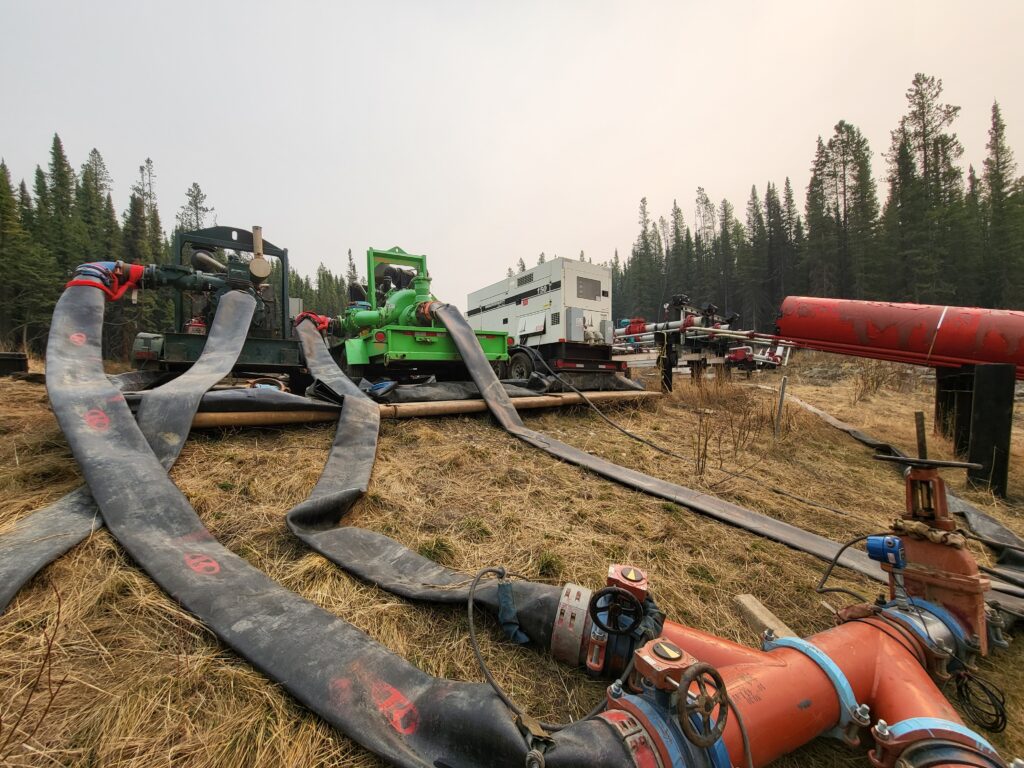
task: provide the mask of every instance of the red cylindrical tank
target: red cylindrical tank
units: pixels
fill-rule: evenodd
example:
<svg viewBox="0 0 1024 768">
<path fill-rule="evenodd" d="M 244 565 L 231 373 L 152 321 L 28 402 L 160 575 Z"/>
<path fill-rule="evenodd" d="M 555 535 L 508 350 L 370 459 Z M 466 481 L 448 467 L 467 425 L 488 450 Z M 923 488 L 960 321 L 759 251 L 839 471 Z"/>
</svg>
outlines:
<svg viewBox="0 0 1024 768">
<path fill-rule="evenodd" d="M 935 366 L 952 366 L 976 363 L 1008 363 L 1017 366 L 1017 378 L 1024 378 L 1024 311 L 805 297 L 786 297 L 776 326 L 780 336 L 801 346 L 846 354 L 901 360 L 910 363 Z"/>
</svg>

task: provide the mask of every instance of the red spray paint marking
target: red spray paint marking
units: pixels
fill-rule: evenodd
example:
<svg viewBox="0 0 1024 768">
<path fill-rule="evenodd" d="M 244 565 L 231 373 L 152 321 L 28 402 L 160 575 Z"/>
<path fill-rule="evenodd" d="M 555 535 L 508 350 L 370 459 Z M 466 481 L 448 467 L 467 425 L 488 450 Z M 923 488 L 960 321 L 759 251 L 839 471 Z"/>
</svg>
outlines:
<svg viewBox="0 0 1024 768">
<path fill-rule="evenodd" d="M 106 431 L 110 425 L 110 418 L 101 408 L 94 408 L 87 411 L 83 414 L 83 419 L 88 427 L 98 431 Z"/>
<path fill-rule="evenodd" d="M 69 335 L 69 340 L 73 345 L 78 346 L 82 346 L 86 343 L 87 339 L 86 335 L 81 332 L 76 332 Z"/>
<path fill-rule="evenodd" d="M 221 568 L 218 562 L 211 557 L 207 555 L 199 553 L 185 554 L 185 563 L 193 571 L 202 575 L 214 575 L 220 572 Z"/>
<path fill-rule="evenodd" d="M 419 723 L 419 716 L 417 708 L 406 696 L 392 686 L 381 681 L 377 681 L 371 684 L 371 696 L 379 711 L 397 732 L 408 735 L 413 733 L 417 730 Z"/>
<path fill-rule="evenodd" d="M 207 529 L 201 529 L 175 538 L 173 541 L 181 543 L 193 543 L 203 541 L 210 541 L 215 540 L 213 536 Z"/>
<path fill-rule="evenodd" d="M 339 677 L 331 680 L 329 684 L 329 698 L 333 705 L 339 710 L 347 707 L 351 701 L 352 683 L 351 679 L 343 677 Z"/>
</svg>

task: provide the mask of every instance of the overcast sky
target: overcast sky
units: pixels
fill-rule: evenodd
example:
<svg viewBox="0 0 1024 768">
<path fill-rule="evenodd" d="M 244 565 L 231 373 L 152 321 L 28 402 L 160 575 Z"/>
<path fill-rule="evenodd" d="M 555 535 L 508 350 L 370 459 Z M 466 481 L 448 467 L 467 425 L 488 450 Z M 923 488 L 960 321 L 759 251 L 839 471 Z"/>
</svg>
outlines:
<svg viewBox="0 0 1024 768">
<path fill-rule="evenodd" d="M 464 306 L 467 292 L 499 279 L 520 256 L 531 266 L 539 253 L 576 257 L 581 249 L 596 262 L 627 252 L 636 235 L 637 201 L 647 195 L 654 215 L 666 215 L 675 197 L 692 225 L 695 188 L 702 184 L 715 201 L 727 196 L 741 215 L 751 187 L 790 176 L 802 202 L 816 138 L 842 118 L 859 126 L 870 140 L 881 176 L 890 132 L 905 109 L 904 92 L 917 70 L 942 77 L 947 101 L 963 107 L 956 129 L 966 148 L 964 163 L 981 167 L 992 99 L 1000 100 L 1011 144 L 1024 162 L 1023 2 L 908 2 L 631 2 L 578 1 L 391 2 L 64 2 L 0 0 L 0 150 L 17 182 L 46 162 L 52 133 L 59 132 L 76 169 L 93 146 L 100 149 L 115 180 L 115 205 L 123 211 L 138 165 L 148 156 L 156 162 L 158 199 L 165 224 L 170 224 L 190 182 L 200 182 L 222 225 L 262 225 L 266 238 L 289 249 L 297 268 L 309 273 L 322 261 L 340 272 L 349 247 L 361 262 L 368 245 L 429 254 L 436 296 Z"/>
</svg>

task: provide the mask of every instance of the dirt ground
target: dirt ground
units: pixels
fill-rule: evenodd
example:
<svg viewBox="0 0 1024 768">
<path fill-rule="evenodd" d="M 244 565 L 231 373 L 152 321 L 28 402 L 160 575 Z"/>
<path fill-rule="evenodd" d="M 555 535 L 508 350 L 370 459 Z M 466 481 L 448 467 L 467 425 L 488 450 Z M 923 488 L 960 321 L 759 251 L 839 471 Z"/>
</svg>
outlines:
<svg viewBox="0 0 1024 768">
<path fill-rule="evenodd" d="M 376 766 L 379 761 L 310 714 L 232 653 L 160 591 L 105 532 L 97 533 L 31 582 L 0 619 L 0 764 L 15 766 Z M 732 596 L 750 591 L 798 632 L 809 635 L 833 624 L 813 589 L 823 566 L 820 561 L 559 463 L 506 435 L 482 416 L 384 423 L 370 491 L 346 522 L 388 534 L 434 559 L 467 571 L 499 564 L 539 580 L 601 585 L 609 562 L 627 562 L 648 569 L 656 598 L 669 617 L 752 645 L 757 640 L 733 612 Z M 699 489 L 841 541 L 885 526 L 903 506 L 903 483 L 897 471 L 871 459 L 870 450 L 794 406 L 785 407 L 780 438 L 773 438 L 774 396 L 737 381 L 696 387 L 686 381 L 655 405 L 609 411 L 626 428 L 671 448 L 683 458 L 664 456 L 617 433 L 587 410 L 527 415 L 529 425 L 626 466 Z M 255 430 L 213 430 L 193 434 L 171 475 L 217 538 L 281 583 L 355 625 L 432 675 L 479 681 L 469 645 L 464 611 L 411 604 L 353 579 L 305 548 L 284 529 L 283 512 L 309 494 L 332 442 L 331 425 Z M 908 451 L 914 444 L 913 411 L 924 410 L 931 424 L 931 383 L 923 371 L 811 353 L 797 357 L 788 371 L 790 392 Z M 0 380 L 0 533 L 20 517 L 77 487 L 79 476 L 39 385 Z M 554 720 L 581 716 L 601 695 L 604 687 L 542 655 L 505 643 L 493 622 L 484 622 L 483 652 L 497 680 L 536 717 Z M 1008 758 L 1024 754 L 1024 651 L 1020 643 L 982 665 L 982 673 L 1007 692 L 1010 726 L 990 739 Z M 1009 500 L 963 489 L 963 472 L 947 472 L 948 482 L 974 503 L 1024 533 L 1024 436 L 1015 433 Z M 776 764 L 814 768 L 866 765 L 864 757 L 822 739 Z M 877 584 L 840 573 L 836 583 L 877 593 Z M 839 515 L 775 492 L 779 489 L 845 511 Z M 932 436 L 932 455 L 951 458 L 948 442 Z M 766 374 L 754 382 L 777 387 L 779 374 Z"/>
</svg>

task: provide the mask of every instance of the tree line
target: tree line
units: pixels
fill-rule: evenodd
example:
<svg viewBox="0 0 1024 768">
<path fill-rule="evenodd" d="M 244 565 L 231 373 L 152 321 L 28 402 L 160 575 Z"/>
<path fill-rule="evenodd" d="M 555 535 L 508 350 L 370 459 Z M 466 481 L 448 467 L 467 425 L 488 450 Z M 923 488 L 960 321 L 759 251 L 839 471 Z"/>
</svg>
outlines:
<svg viewBox="0 0 1024 768">
<path fill-rule="evenodd" d="M 662 318 L 664 305 L 675 292 L 688 295 L 694 303 L 713 303 L 724 311 L 739 311 L 743 327 L 771 331 L 780 302 L 787 294 L 1024 309 L 1024 179 L 1019 178 L 998 102 L 992 104 L 987 153 L 979 176 L 972 165 L 965 175 L 959 163 L 965 150 L 952 128 L 961 108 L 942 102 L 942 80 L 918 73 L 906 93 L 907 108 L 891 135 L 887 153 L 887 190 L 884 203 L 880 203 L 868 140 L 855 125 L 840 119 L 828 140 L 818 137 L 802 212 L 798 211 L 789 177 L 781 187 L 769 181 L 761 195 L 755 185 L 741 215 L 727 199 L 715 205 L 703 188 L 697 188 L 694 226 L 689 226 L 675 200 L 667 216 L 654 219 L 644 198 L 639 205 L 639 234 L 626 259 L 616 252 L 608 264 L 613 274 L 613 311 L 616 317 Z"/>
<path fill-rule="evenodd" d="M 139 168 L 139 176 L 132 184 L 127 208 L 119 215 L 113 203 L 113 181 L 99 150 L 93 148 L 77 173 L 68 159 L 59 135 L 54 134 L 47 169 L 37 165 L 31 187 L 23 180 L 15 187 L 7 164 L 0 158 L 0 262 L 6 270 L 6 279 L 0 282 L 0 349 L 19 349 L 38 353 L 44 349 L 50 316 L 66 281 L 79 264 L 94 261 L 122 261 L 146 264 L 171 262 L 171 238 L 176 230 L 191 231 L 213 224 L 215 211 L 197 182 L 189 186 L 170 233 L 164 230 L 154 190 L 156 175 L 152 159 L 147 158 Z M 173 328 L 172 293 L 164 289 L 139 292 L 137 304 L 124 300 L 107 306 L 103 343 L 104 357 L 123 360 L 129 356 L 133 339 L 138 331 L 167 331 Z M 305 307 L 327 314 L 339 314 L 346 304 L 346 275 L 336 274 L 321 264 L 312 278 L 292 271 L 290 278 L 290 295 L 302 298 Z M 348 276 L 358 278 L 352 255 L 348 252 Z M 279 269 L 273 279 L 280 280 Z"/>
</svg>

